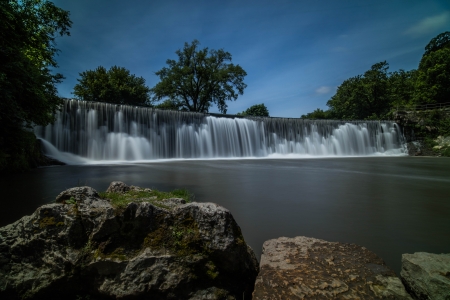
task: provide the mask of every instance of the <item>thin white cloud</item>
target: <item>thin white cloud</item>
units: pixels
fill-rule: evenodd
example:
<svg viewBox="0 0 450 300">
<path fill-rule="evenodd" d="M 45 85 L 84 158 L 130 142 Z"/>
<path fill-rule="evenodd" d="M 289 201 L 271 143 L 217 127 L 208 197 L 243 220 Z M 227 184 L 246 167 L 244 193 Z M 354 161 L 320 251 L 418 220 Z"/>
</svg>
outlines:
<svg viewBox="0 0 450 300">
<path fill-rule="evenodd" d="M 434 31 L 444 27 L 450 23 L 450 12 L 447 11 L 441 14 L 426 18 L 422 20 L 418 23 L 408 29 L 405 33 L 409 35 L 414 37 L 418 37 L 426 35 L 431 33 Z"/>
<path fill-rule="evenodd" d="M 323 86 L 319 87 L 317 90 L 316 88 L 316 93 L 319 94 L 326 94 L 330 92 L 331 92 L 332 88 L 331 90 L 331 87 L 327 86 Z"/>
</svg>

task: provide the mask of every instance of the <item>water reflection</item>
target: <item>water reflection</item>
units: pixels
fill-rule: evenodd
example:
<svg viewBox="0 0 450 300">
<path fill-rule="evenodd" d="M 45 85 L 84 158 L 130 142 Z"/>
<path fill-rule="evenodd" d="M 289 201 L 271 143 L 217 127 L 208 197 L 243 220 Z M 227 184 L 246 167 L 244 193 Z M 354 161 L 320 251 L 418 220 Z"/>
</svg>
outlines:
<svg viewBox="0 0 450 300">
<path fill-rule="evenodd" d="M 263 242 L 268 239 L 283 236 L 291 237 L 301 235 L 336 241 L 361 244 L 379 255 L 399 273 L 402 253 L 424 251 L 438 253 L 450 253 L 450 159 L 400 157 L 366 158 L 315 159 L 192 161 L 184 161 L 144 164 L 73 166 L 53 167 L 34 170 L 24 174 L 4 176 L 0 183 L 2 194 L 2 208 L 0 212 L 0 225 L 5 225 L 33 211 L 38 206 L 52 201 L 58 193 L 67 188 L 85 184 L 104 191 L 112 180 L 120 180 L 129 184 L 166 190 L 185 187 L 195 194 L 197 201 L 217 203 L 229 209 L 241 227 L 245 238 L 259 256 Z"/>
</svg>

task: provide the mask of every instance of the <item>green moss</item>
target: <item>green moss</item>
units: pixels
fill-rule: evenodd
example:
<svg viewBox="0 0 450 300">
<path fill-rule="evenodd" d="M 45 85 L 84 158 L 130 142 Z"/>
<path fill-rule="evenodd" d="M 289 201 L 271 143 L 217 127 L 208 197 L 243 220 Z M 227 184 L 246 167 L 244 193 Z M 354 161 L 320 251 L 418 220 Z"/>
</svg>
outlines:
<svg viewBox="0 0 450 300">
<path fill-rule="evenodd" d="M 216 268 L 215 264 L 211 261 L 208 261 L 205 266 L 206 266 L 207 270 L 206 272 L 207 276 L 211 278 L 211 279 L 215 279 L 219 274 L 219 273 L 216 269 Z"/>
<path fill-rule="evenodd" d="M 167 209 L 170 208 L 164 204 L 163 200 L 170 198 L 181 198 L 188 202 L 192 200 L 194 196 L 187 191 L 183 189 L 179 189 L 171 192 L 163 192 L 155 190 L 131 190 L 126 193 L 117 193 L 113 192 L 111 193 L 103 192 L 99 193 L 100 197 L 104 199 L 109 199 L 112 205 L 116 208 L 125 208 L 129 203 L 134 202 L 147 202 L 159 207 Z"/>
<path fill-rule="evenodd" d="M 64 200 L 65 204 L 76 204 L 76 199 L 72 197 L 71 196 L 69 200 L 65 200 L 65 202 Z"/>
<path fill-rule="evenodd" d="M 100 258 L 103 259 L 107 258 L 117 260 L 123 261 L 128 259 L 132 253 L 126 253 L 124 249 L 120 247 L 111 252 L 112 253 L 103 253 L 101 249 L 99 248 L 95 250 L 94 255 L 93 254 L 94 259 Z"/>
<path fill-rule="evenodd" d="M 180 256 L 184 256 L 198 254 L 203 254 L 207 252 L 207 246 L 202 239 L 198 228 L 198 224 L 190 217 L 170 226 L 169 225 L 161 226 L 151 232 L 146 236 L 142 245 L 142 248 L 149 248 L 153 250 L 166 252 Z"/>
<path fill-rule="evenodd" d="M 43 217 L 39 222 L 39 226 L 41 229 L 46 227 L 49 226 L 55 225 L 57 224 L 54 217 Z"/>
</svg>

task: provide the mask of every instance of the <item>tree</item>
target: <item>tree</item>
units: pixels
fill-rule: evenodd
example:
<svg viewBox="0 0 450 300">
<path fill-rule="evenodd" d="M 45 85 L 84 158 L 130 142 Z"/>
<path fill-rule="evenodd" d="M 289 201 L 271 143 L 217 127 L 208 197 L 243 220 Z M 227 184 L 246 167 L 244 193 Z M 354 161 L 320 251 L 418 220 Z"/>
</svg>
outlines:
<svg viewBox="0 0 450 300">
<path fill-rule="evenodd" d="M 333 115 L 340 119 L 377 119 L 384 118 L 390 109 L 390 94 L 387 69 L 389 68 L 388 63 L 385 61 L 373 65 L 370 70 L 366 71 L 363 75 L 359 75 L 346 80 L 338 88 L 336 94 L 326 103 L 330 108 Z"/>
<path fill-rule="evenodd" d="M 220 112 L 226 113 L 227 109 L 226 101 L 236 100 L 238 96 L 243 94 L 244 90 L 247 86 L 243 81 L 247 73 L 238 65 L 231 64 L 232 57 L 230 53 L 226 52 L 222 49 L 216 50 L 209 50 L 205 48 L 198 50 L 199 41 L 195 40 L 191 44 L 185 43 L 184 48 L 176 51 L 178 57 L 178 61 L 168 59 L 166 62 L 168 66 L 163 68 L 155 73 L 159 77 L 161 81 L 153 87 L 154 100 L 159 101 L 163 99 L 168 99 L 180 107 L 189 111 L 208 112 L 213 103 L 216 104 Z"/>
<path fill-rule="evenodd" d="M 178 102 L 172 101 L 169 99 L 166 100 L 159 104 L 154 106 L 154 108 L 160 109 L 163 110 L 173 110 L 177 111 L 181 110 L 185 110 Z"/>
<path fill-rule="evenodd" d="M 426 45 L 425 50 L 424 56 L 431 54 L 431 53 L 439 50 L 445 48 L 450 48 L 450 31 L 447 31 L 440 34 L 435 37 Z"/>
<path fill-rule="evenodd" d="M 107 70 L 104 67 L 100 66 L 96 69 L 83 72 L 79 74 L 81 78 L 76 80 L 80 82 L 75 85 L 73 94 L 78 98 L 83 100 L 121 104 L 148 106 L 151 105 L 149 94 L 150 90 L 145 84 L 145 79 L 141 77 L 137 77 L 128 70 L 122 67 L 114 66 Z"/>
<path fill-rule="evenodd" d="M 269 112 L 266 106 L 262 103 L 262 104 L 253 105 L 246 110 L 242 112 L 237 114 L 237 115 L 244 116 L 254 116 L 265 117 L 269 117 Z"/>
<path fill-rule="evenodd" d="M 301 118 L 304 119 L 332 119 L 333 117 L 333 116 L 330 110 L 324 111 L 322 109 L 318 108 L 317 109 L 310 113 L 308 113 L 305 115 L 301 115 Z"/>
<path fill-rule="evenodd" d="M 440 34 L 431 40 L 429 44 L 425 48 L 425 52 L 421 60 L 419 65 L 416 83 L 416 89 L 415 98 L 418 103 L 442 103 L 450 101 L 450 33 L 448 31 Z"/>
<path fill-rule="evenodd" d="M 64 78 L 61 74 L 52 72 L 58 66 L 54 58 L 57 51 L 55 40 L 57 36 L 69 35 L 69 29 L 72 23 L 69 18 L 69 12 L 62 10 L 47 0 L 1 0 L 0 5 L 0 135 L 0 169 L 11 168 L 16 169 L 29 167 L 30 148 L 34 147 L 35 136 L 26 128 L 30 128 L 34 125 L 45 125 L 54 120 L 54 114 L 62 101 L 57 95 L 56 85 Z"/>
<path fill-rule="evenodd" d="M 401 69 L 398 71 L 394 71 L 389 74 L 389 83 L 391 107 L 394 107 L 410 105 L 414 105 L 415 91 L 417 74 L 417 70 L 405 71 Z"/>
</svg>

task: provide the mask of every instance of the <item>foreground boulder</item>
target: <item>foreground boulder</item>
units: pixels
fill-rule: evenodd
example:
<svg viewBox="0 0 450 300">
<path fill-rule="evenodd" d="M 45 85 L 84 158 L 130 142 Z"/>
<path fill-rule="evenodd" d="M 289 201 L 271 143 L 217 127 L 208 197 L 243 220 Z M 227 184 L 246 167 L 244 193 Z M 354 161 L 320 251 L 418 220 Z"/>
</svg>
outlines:
<svg viewBox="0 0 450 300">
<path fill-rule="evenodd" d="M 260 264 L 260 272 L 257 278 L 253 295 L 253 299 L 265 300 L 282 299 L 411 299 L 400 280 L 391 269 L 387 267 L 383 260 L 367 249 L 353 244 L 346 244 L 299 236 L 301 237 L 289 238 L 283 237 L 267 241 L 263 244 L 263 251 Z"/>
<path fill-rule="evenodd" d="M 147 199 L 137 197 L 136 201 L 119 207 L 113 206 L 109 200 L 100 198 L 98 193 L 90 187 L 79 187 L 66 190 L 57 197 L 57 203 L 45 205 L 39 208 L 30 216 L 26 216 L 14 223 L 0 228 L 0 299 L 243 299 L 250 299 L 258 269 L 258 265 L 253 252 L 244 240 L 239 227 L 228 210 L 213 203 L 192 203 L 182 204 L 184 200 L 175 198 L 164 201 L 157 201 L 151 197 Z M 115 194 L 134 191 L 137 196 L 151 190 L 127 186 L 115 182 L 111 188 Z"/>
<path fill-rule="evenodd" d="M 450 254 L 434 254 L 422 252 L 411 254 L 402 254 L 402 269 L 400 275 L 408 292 L 417 299 L 450 300 Z"/>
</svg>

